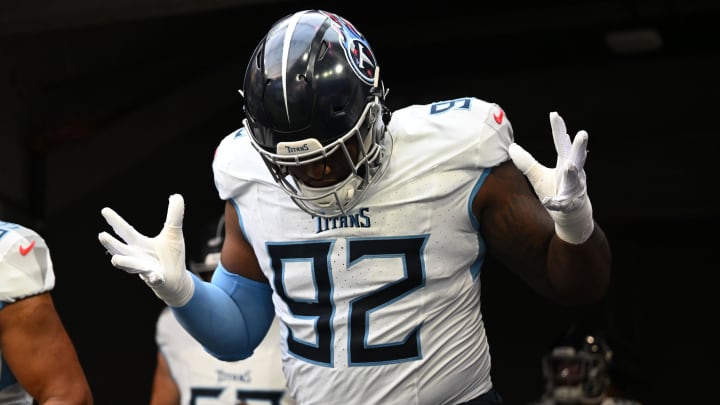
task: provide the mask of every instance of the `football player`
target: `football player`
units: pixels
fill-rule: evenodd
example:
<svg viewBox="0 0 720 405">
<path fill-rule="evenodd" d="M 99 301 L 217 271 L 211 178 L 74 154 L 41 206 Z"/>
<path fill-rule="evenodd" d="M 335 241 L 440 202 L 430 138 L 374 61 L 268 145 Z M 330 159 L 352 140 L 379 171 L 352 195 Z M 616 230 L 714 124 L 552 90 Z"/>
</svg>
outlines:
<svg viewBox="0 0 720 405">
<path fill-rule="evenodd" d="M 367 40 L 352 23 L 330 11 L 304 10 L 282 18 L 269 29 L 250 57 L 243 82 L 245 125 L 221 140 L 213 162 L 214 178 L 220 198 L 226 201 L 226 239 L 212 283 L 206 283 L 185 269 L 182 224 L 185 203 L 179 194 L 170 196 L 165 225 L 157 237 L 142 236 L 108 206 L 101 213 L 122 241 L 102 231 L 98 239 L 111 254 L 113 266 L 139 275 L 172 310 L 183 326 L 215 356 L 226 361 L 248 358 L 264 337 L 275 316 L 280 317 L 284 370 L 292 396 L 301 404 L 497 404 L 503 401 L 492 385 L 490 351 L 480 306 L 480 274 L 486 257 L 492 256 L 546 297 L 568 304 L 585 304 L 602 298 L 609 283 L 611 253 L 605 234 L 593 218 L 584 169 L 588 134 L 582 130 L 571 139 L 559 114 L 550 112 L 550 123 L 558 157 L 555 167 L 546 167 L 516 143 L 507 113 L 497 104 L 468 96 L 390 111 L 385 102 L 387 91 L 381 79 L 380 63 Z"/>
</svg>

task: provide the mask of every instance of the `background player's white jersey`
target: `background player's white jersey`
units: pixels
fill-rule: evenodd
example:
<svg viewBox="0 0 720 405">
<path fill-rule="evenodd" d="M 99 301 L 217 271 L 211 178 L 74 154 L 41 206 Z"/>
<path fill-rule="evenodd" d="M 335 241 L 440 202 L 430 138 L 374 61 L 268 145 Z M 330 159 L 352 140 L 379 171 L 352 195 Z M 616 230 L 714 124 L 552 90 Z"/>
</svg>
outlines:
<svg viewBox="0 0 720 405">
<path fill-rule="evenodd" d="M 388 130 L 394 143 L 387 171 L 348 215 L 329 219 L 313 217 L 301 211 L 275 183 L 242 129 L 226 137 L 218 148 L 213 166 L 220 197 L 234 201 L 244 234 L 253 247 L 263 271 L 270 282 L 277 314 L 281 319 L 285 369 L 292 395 L 300 404 L 424 404 L 435 405 L 459 403 L 477 397 L 491 388 L 490 355 L 480 310 L 479 271 L 486 253 L 470 204 L 491 168 L 509 159 L 507 149 L 513 138 L 511 127 L 499 106 L 471 97 L 425 105 L 413 106 L 394 112 Z"/>
<path fill-rule="evenodd" d="M 0 221 L 0 312 L 8 304 L 27 297 L 52 290 L 56 281 L 48 248 L 44 240 L 35 231 L 13 223 Z M 32 399 L 19 384 L 3 359 L 0 349 L 0 404 L 17 405 L 32 404 Z"/>
<path fill-rule="evenodd" d="M 291 405 L 295 404 L 287 391 L 286 381 L 282 371 L 281 364 L 279 323 L 276 319 L 265 338 L 254 352 L 253 356 L 245 360 L 234 362 L 227 362 L 219 360 L 207 353 L 203 347 L 189 335 L 177 321 L 169 308 L 164 308 L 157 322 L 156 342 L 180 391 L 182 405 L 218 405 L 223 404 L 234 405 L 238 404 L 249 405 Z"/>
</svg>

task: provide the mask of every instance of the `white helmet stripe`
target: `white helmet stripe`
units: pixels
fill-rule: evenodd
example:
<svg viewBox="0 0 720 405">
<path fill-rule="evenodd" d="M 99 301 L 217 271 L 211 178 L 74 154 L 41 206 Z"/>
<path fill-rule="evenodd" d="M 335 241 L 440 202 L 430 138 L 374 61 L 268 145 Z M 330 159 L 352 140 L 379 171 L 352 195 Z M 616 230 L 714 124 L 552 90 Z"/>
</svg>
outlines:
<svg viewBox="0 0 720 405">
<path fill-rule="evenodd" d="M 287 97 L 287 68 L 289 56 L 289 52 L 292 38 L 299 20 L 306 11 L 302 11 L 294 14 L 289 20 L 283 41 L 282 70 L 282 77 L 283 91 L 286 113 L 288 119 L 288 123 L 290 123 L 290 118 Z"/>
</svg>

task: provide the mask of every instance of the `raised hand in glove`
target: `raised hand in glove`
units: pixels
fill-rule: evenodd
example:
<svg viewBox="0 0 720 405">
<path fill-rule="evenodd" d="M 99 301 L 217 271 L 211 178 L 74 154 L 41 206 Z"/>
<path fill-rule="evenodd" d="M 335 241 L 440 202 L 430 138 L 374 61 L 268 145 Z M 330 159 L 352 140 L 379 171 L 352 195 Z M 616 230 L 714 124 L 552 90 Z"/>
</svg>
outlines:
<svg viewBox="0 0 720 405">
<path fill-rule="evenodd" d="M 554 220 L 557 235 L 565 241 L 574 244 L 580 244 L 587 240 L 593 232 L 594 226 L 592 215 L 592 207 L 587 193 L 586 176 L 584 170 L 584 166 L 587 154 L 588 135 L 586 131 L 579 131 L 572 142 L 567 132 L 566 126 L 564 121 L 557 112 L 550 112 L 550 120 L 555 147 L 558 154 L 556 168 L 548 168 L 539 163 L 531 154 L 515 143 L 511 144 L 509 148 L 509 154 L 515 165 L 529 180 L 541 202 L 546 208 Z"/>
<path fill-rule="evenodd" d="M 125 243 L 121 242 L 106 232 L 99 233 L 98 237 L 100 242 L 112 256 L 111 261 L 112 265 L 131 274 L 136 274 L 150 286 L 158 297 L 171 306 L 177 307 L 185 305 L 193 295 L 194 287 L 193 281 L 185 263 L 185 246 L 182 228 L 184 212 L 184 200 L 180 194 L 174 194 L 169 197 L 168 209 L 164 227 L 157 236 L 150 238 L 138 232 L 113 210 L 107 207 L 102 209 L 102 215 L 115 232 Z"/>
</svg>

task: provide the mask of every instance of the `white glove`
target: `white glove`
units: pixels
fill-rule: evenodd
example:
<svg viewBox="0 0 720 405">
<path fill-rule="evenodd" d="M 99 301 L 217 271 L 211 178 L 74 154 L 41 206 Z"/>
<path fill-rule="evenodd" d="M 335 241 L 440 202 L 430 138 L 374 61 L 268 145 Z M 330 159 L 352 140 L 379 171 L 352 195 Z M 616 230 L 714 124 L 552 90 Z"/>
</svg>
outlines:
<svg viewBox="0 0 720 405">
<path fill-rule="evenodd" d="M 155 238 L 150 238 L 139 233 L 112 209 L 105 207 L 101 212 L 106 221 L 125 242 L 124 244 L 106 232 L 101 232 L 98 236 L 100 242 L 112 256 L 111 261 L 112 265 L 131 274 L 136 274 L 147 283 L 157 296 L 171 306 L 176 307 L 182 306 L 188 302 L 194 293 L 194 284 L 185 264 L 185 247 L 182 229 L 182 225 L 184 213 L 184 200 L 180 194 L 170 195 L 166 220 L 162 230 Z"/>
<path fill-rule="evenodd" d="M 541 202 L 549 212 L 554 221 L 557 235 L 565 241 L 574 244 L 580 244 L 587 240 L 594 230 L 594 222 L 592 216 L 592 207 L 587 193 L 586 178 L 584 168 L 587 152 L 588 135 L 586 131 L 582 130 L 577 133 L 572 143 L 566 129 L 565 122 L 557 112 L 550 112 L 550 120 L 555 147 L 558 154 L 556 168 L 548 168 L 537 162 L 537 160 L 520 146 L 514 143 L 509 146 L 509 154 L 517 168 L 528 178 Z"/>
</svg>

